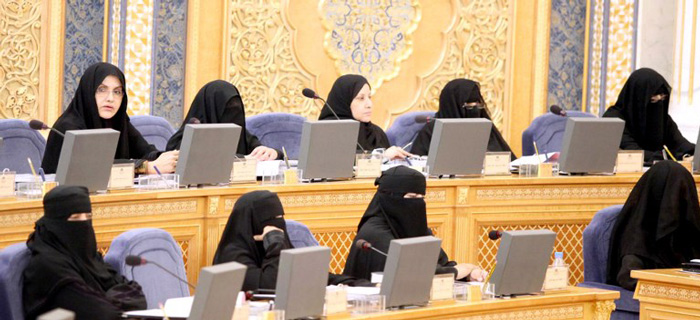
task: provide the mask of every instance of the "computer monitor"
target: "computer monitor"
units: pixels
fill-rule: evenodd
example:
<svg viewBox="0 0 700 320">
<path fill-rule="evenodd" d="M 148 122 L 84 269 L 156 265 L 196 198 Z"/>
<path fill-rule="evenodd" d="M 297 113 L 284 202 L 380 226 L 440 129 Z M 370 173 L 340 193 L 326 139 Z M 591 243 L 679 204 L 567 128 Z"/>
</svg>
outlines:
<svg viewBox="0 0 700 320">
<path fill-rule="evenodd" d="M 237 294 L 241 289 L 244 281 L 247 267 L 237 262 L 226 263 L 207 267 L 201 269 L 193 302 L 191 311 L 188 320 L 231 320 L 233 315 L 236 304 Z"/>
<path fill-rule="evenodd" d="M 86 129 L 84 130 L 72 130 L 66 131 L 62 147 L 56 172 L 56 181 L 61 185 L 74 185 L 85 186 L 91 192 L 95 192 L 99 190 L 107 190 L 108 184 L 120 134 L 118 131 L 111 129 Z"/>
<path fill-rule="evenodd" d="M 556 233 L 549 230 L 522 230 L 518 231 L 503 231 L 496 259 L 497 263 L 489 283 L 494 283 L 494 294 L 500 296 L 504 295 L 525 294 L 541 292 L 556 237 Z"/>
<path fill-rule="evenodd" d="M 493 123 L 489 119 L 475 118 L 473 119 L 436 119 L 435 125 L 428 154 L 427 166 L 430 175 L 481 175 L 483 168 L 483 164 Z"/>
<path fill-rule="evenodd" d="M 283 250 L 280 256 L 276 286 L 275 309 L 285 310 L 285 319 L 294 319 L 306 317 L 318 317 L 323 315 L 323 311 L 330 260 L 330 248 L 321 246 L 299 248 Z"/>
<path fill-rule="evenodd" d="M 299 155 L 298 168 L 302 170 L 302 179 L 333 179 L 352 178 L 355 159 L 358 132 L 360 123 L 355 120 L 329 120 L 311 122 L 307 121 L 303 124 Z"/>
<path fill-rule="evenodd" d="M 559 159 L 559 168 L 561 173 L 613 173 L 624 128 L 625 122 L 618 118 L 593 118 L 569 117 L 567 122 L 563 138 L 561 153 Z"/>
<path fill-rule="evenodd" d="M 384 268 L 384 273 L 380 290 L 380 294 L 385 296 L 386 307 L 395 307 L 411 305 L 427 305 L 430 298 L 430 291 L 435 273 L 440 251 L 441 240 L 431 236 L 418 237 L 392 240 L 389 247 L 388 256 Z"/>
<path fill-rule="evenodd" d="M 242 128 L 235 124 L 226 124 L 187 124 L 184 130 L 180 152 L 175 173 L 179 175 L 180 185 L 212 184 L 229 183 L 232 168 Z"/>
</svg>

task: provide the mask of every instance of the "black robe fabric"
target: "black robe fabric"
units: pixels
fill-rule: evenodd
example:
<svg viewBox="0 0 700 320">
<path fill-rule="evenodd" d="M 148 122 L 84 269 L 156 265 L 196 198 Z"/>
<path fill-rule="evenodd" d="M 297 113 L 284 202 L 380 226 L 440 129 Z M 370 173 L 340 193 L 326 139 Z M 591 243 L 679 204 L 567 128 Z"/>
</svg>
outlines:
<svg viewBox="0 0 700 320">
<path fill-rule="evenodd" d="M 145 309 L 147 305 L 143 292 L 138 284 L 121 276 L 109 265 L 104 262 L 98 251 L 92 221 L 66 221 L 72 213 L 83 213 L 90 212 L 89 196 L 87 188 L 74 186 L 59 186 L 47 194 L 44 200 L 46 214 L 36 222 L 35 230 L 29 237 L 27 243 L 32 255 L 23 275 L 23 302 L 26 319 L 34 319 L 38 316 L 59 307 L 76 312 L 76 320 L 87 319 L 119 319 L 123 311 Z"/>
<path fill-rule="evenodd" d="M 219 264 L 234 261 L 247 265 L 246 275 L 242 290 L 275 289 L 277 278 L 280 255 L 282 250 L 293 248 L 287 234 L 283 207 L 276 193 L 265 191 L 253 191 L 240 197 L 234 206 L 216 251 L 213 264 Z M 329 274 L 328 284 L 369 285 L 368 282 L 340 275 Z M 262 234 L 265 227 L 270 225 L 276 227 L 284 231 L 273 231 L 266 234 L 262 242 L 253 240 L 253 236 Z"/>
<path fill-rule="evenodd" d="M 651 167 L 641 178 L 634 187 L 614 224 L 611 236 L 607 272 L 607 282 L 631 290 L 635 289 L 637 280 L 630 277 L 630 271 L 637 269 L 680 268 L 681 264 L 695 258 L 700 258 L 700 206 L 698 202 L 698 195 L 694 179 L 687 169 L 674 161 L 661 161 Z"/>
<path fill-rule="evenodd" d="M 361 219 L 356 236 L 350 249 L 343 273 L 345 275 L 365 279 L 371 279 L 371 272 L 382 272 L 386 261 L 386 257 L 375 252 L 364 252 L 356 247 L 355 243 L 360 239 L 368 241 L 372 246 L 387 254 L 391 240 L 414 237 L 433 235 L 427 224 L 426 205 L 424 199 L 420 198 L 407 199 L 404 195 L 410 192 L 424 195 L 426 191 L 426 184 L 425 177 L 420 173 L 403 165 L 386 170 L 374 183 L 379 186 L 376 193 Z M 442 248 L 436 266 L 436 274 L 451 273 L 457 276 L 456 262 L 450 260 Z"/>
<path fill-rule="evenodd" d="M 245 119 L 245 111 L 241 96 L 237 88 L 230 83 L 222 80 L 215 80 L 204 85 L 199 91 L 195 97 L 185 118 L 181 126 L 178 130 L 169 140 L 166 147 L 168 151 L 179 149 L 182 141 L 185 125 L 191 123 L 192 119 L 196 119 L 201 123 L 232 123 L 242 127 L 236 153 L 242 155 L 248 155 L 256 148 L 262 145 L 258 138 L 246 130 Z M 278 159 L 282 159 L 282 152 L 277 151 Z"/>
<path fill-rule="evenodd" d="M 54 124 L 53 128 L 63 133 L 70 130 L 110 128 L 120 132 L 119 140 L 114 159 L 130 159 L 155 160 L 161 154 L 155 147 L 147 142 L 140 133 L 130 122 L 127 113 L 128 98 L 124 74 L 116 66 L 106 63 L 96 63 L 87 68 L 80 80 L 79 85 L 71 102 L 67 108 Z M 109 121 L 100 118 L 95 97 L 97 89 L 105 78 L 111 75 L 117 77 L 122 85 L 124 94 L 118 111 Z M 46 173 L 55 173 L 57 168 L 64 138 L 52 131 L 49 134 L 42 163 L 42 167 Z"/>
<path fill-rule="evenodd" d="M 370 85 L 364 76 L 349 74 L 338 78 L 333 85 L 328 95 L 327 104 L 323 108 L 318 120 L 336 120 L 335 116 L 328 106 L 331 106 L 339 118 L 344 120 L 346 119 L 355 120 L 352 114 L 351 107 L 352 102 L 365 84 Z M 388 138 L 384 131 L 378 126 L 370 122 L 360 122 L 360 127 L 358 135 L 358 143 L 363 148 L 356 151 L 371 151 L 377 148 L 388 148 L 391 146 Z"/>
<path fill-rule="evenodd" d="M 439 109 L 435 116 L 438 119 L 461 118 L 483 118 L 491 120 L 490 114 L 483 98 L 480 92 L 479 83 L 466 79 L 456 79 L 447 83 L 441 92 L 439 100 Z M 435 121 L 430 121 L 418 132 L 411 149 L 411 153 L 418 155 L 427 155 L 430 147 Z M 497 128 L 493 125 L 490 135 L 487 150 L 493 152 L 511 152 L 511 160 L 515 160 L 516 158 L 510 147 Z M 484 108 L 465 109 L 463 104 L 477 102 L 481 104 Z"/>
<path fill-rule="evenodd" d="M 662 149 L 665 144 L 678 160 L 687 154 L 692 156 L 696 147 L 682 136 L 676 124 L 668 113 L 671 88 L 664 78 L 654 70 L 647 68 L 643 68 L 632 72 L 619 94 L 617 102 L 604 113 L 603 117 L 616 117 L 625 120 L 625 126 L 620 146 L 624 150 L 644 150 L 645 162 L 650 165 L 653 161 L 663 159 Z M 667 94 L 669 98 L 655 103 L 650 102 L 651 97 L 657 94 Z"/>
</svg>

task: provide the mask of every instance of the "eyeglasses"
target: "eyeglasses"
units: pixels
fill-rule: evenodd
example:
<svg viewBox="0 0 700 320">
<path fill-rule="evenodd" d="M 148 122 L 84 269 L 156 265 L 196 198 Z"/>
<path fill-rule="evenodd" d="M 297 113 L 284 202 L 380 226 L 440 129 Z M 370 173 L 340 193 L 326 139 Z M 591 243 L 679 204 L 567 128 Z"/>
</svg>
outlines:
<svg viewBox="0 0 700 320">
<path fill-rule="evenodd" d="M 96 95 L 100 97 L 104 97 L 108 96 L 110 91 L 107 87 L 103 86 L 99 86 L 96 91 Z M 120 88 L 119 88 L 112 91 L 111 91 L 114 96 L 117 97 L 123 97 L 124 93 L 122 89 Z"/>
<path fill-rule="evenodd" d="M 485 108 L 484 105 L 479 102 L 469 102 L 471 103 L 465 102 L 462 106 L 462 108 L 469 110 L 480 110 Z"/>
</svg>

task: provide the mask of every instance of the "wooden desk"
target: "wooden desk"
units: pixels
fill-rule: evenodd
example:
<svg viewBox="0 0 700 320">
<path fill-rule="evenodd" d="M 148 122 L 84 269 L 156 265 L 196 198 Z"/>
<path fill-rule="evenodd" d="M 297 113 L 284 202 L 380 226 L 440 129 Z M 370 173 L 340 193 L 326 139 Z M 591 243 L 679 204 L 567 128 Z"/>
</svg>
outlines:
<svg viewBox="0 0 700 320">
<path fill-rule="evenodd" d="M 635 291 L 634 298 L 640 300 L 640 319 L 700 319 L 700 275 L 691 274 L 680 272 L 680 269 L 659 269 L 655 270 L 632 270 L 631 276 L 638 279 L 638 283 Z"/>
<path fill-rule="evenodd" d="M 571 287 L 567 290 L 542 296 L 522 297 L 504 300 L 500 299 L 484 301 L 475 303 L 458 302 L 415 309 L 395 311 L 363 316 L 354 316 L 344 319 L 393 319 L 397 320 L 420 319 L 442 319 L 497 320 L 501 319 L 518 320 L 591 319 L 600 320 L 609 319 L 611 313 L 615 308 L 614 300 L 619 298 L 619 292 L 585 288 Z"/>
<path fill-rule="evenodd" d="M 494 229 L 507 230 L 547 228 L 557 232 L 555 250 L 564 252 L 564 259 L 571 266 L 571 284 L 583 281 L 582 232 L 597 211 L 612 204 L 623 204 L 640 175 L 564 177 L 538 178 L 496 177 L 465 179 L 429 179 L 426 198 L 429 225 L 437 236 L 443 239 L 443 247 L 451 259 L 461 262 L 473 262 L 488 270 L 494 262 L 499 242 L 488 240 L 488 232 Z M 195 283 L 200 268 L 211 264 L 219 239 L 236 200 L 243 194 L 255 190 L 268 189 L 279 194 L 285 209 L 286 217 L 306 224 L 321 244 L 332 248 L 332 271 L 341 272 L 359 221 L 376 190 L 372 179 L 343 182 L 264 186 L 253 184 L 226 187 L 152 192 L 128 192 L 92 196 L 93 216 L 99 249 L 106 252 L 112 239 L 122 232 L 135 228 L 150 227 L 163 228 L 172 234 L 183 250 L 188 278 Z M 42 200 L 22 201 L 0 201 L 0 248 L 26 240 L 35 222 L 43 213 Z"/>
</svg>

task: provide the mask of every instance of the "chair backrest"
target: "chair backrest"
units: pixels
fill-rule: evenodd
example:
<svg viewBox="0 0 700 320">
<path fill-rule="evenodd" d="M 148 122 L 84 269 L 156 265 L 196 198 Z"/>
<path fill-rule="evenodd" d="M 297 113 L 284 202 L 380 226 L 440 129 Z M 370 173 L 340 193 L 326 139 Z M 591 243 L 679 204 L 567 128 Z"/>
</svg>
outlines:
<svg viewBox="0 0 700 320">
<path fill-rule="evenodd" d="M 533 145 L 533 141 L 537 143 L 539 152 L 557 152 L 561 151 L 562 142 L 567 120 L 570 117 L 595 117 L 595 115 L 589 113 L 577 111 L 567 111 L 567 117 L 564 117 L 550 113 L 545 114 L 535 118 L 527 129 L 522 134 L 522 155 L 526 156 L 535 154 L 535 150 Z"/>
<path fill-rule="evenodd" d="M 396 118 L 391 126 L 386 131 L 387 136 L 392 146 L 397 146 L 402 147 L 415 139 L 418 133 L 425 125 L 425 123 L 416 123 L 415 118 L 418 116 L 428 116 L 433 117 L 436 113 L 433 111 L 416 111 L 412 112 L 408 112 Z M 410 150 L 410 147 L 406 149 Z"/>
<path fill-rule="evenodd" d="M 32 173 L 26 158 L 31 159 L 36 169 L 41 165 L 46 145 L 46 141 L 42 135 L 37 131 L 30 128 L 27 121 L 16 119 L 0 119 L 0 135 L 3 139 L 3 143 L 0 149 L 0 170 L 7 168 L 18 173 Z"/>
<path fill-rule="evenodd" d="M 157 149 L 162 151 L 165 150 L 167 143 L 170 138 L 175 132 L 175 130 L 167 120 L 161 117 L 148 115 L 137 115 L 133 116 L 130 116 L 130 123 L 138 130 L 148 143 L 154 145 Z"/>
<path fill-rule="evenodd" d="M 591 282 L 605 283 L 607 276 L 607 268 L 609 247 L 612 230 L 618 215 L 624 205 L 615 205 L 603 209 L 597 212 L 589 224 L 584 230 L 583 235 L 584 275 L 584 281 Z"/>
<path fill-rule="evenodd" d="M 318 241 L 314 237 L 307 226 L 302 223 L 292 220 L 286 219 L 286 226 L 288 235 L 292 244 L 294 248 L 299 248 L 313 246 L 319 246 Z"/>
<path fill-rule="evenodd" d="M 252 134 L 256 136 L 264 146 L 274 148 L 281 151 L 283 146 L 284 147 L 290 159 L 298 159 L 303 124 L 307 119 L 299 115 L 284 113 L 267 113 L 246 117 L 246 129 Z"/>
<path fill-rule="evenodd" d="M 105 261 L 111 265 L 122 275 L 139 283 L 144 291 L 149 309 L 158 307 L 158 303 L 165 303 L 166 299 L 189 296 L 190 292 L 187 285 L 151 263 L 140 266 L 127 266 L 124 259 L 130 255 L 136 255 L 162 266 L 182 279 L 187 279 L 181 249 L 170 234 L 162 229 L 150 228 L 132 229 L 121 234 L 114 239 L 105 257 Z"/>
<path fill-rule="evenodd" d="M 5 298 L 4 301 L 0 301 L 0 319 L 24 320 L 24 313 L 22 300 L 23 284 L 23 273 L 31 257 L 31 252 L 27 247 L 25 243 L 19 243 L 11 245 L 0 251 L 0 290 L 4 291 L 0 293 L 0 299 Z"/>
</svg>

